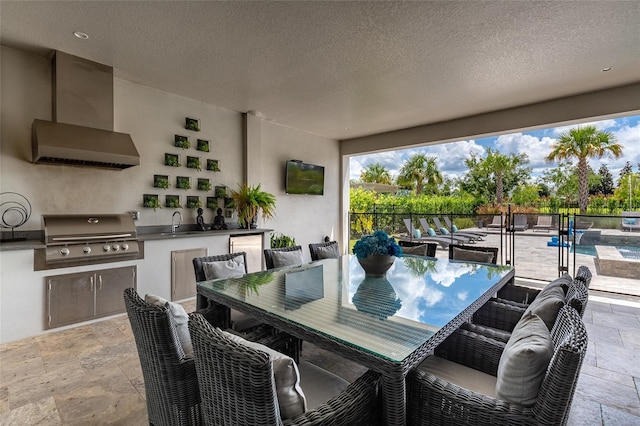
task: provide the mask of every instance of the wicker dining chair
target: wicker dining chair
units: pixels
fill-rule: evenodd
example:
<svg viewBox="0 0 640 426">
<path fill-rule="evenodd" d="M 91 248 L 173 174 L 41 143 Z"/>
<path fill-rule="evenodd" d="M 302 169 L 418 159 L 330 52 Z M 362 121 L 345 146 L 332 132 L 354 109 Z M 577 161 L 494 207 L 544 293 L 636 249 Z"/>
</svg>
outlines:
<svg viewBox="0 0 640 426">
<path fill-rule="evenodd" d="M 562 425 L 566 424 L 577 381 L 587 346 L 587 333 L 584 325 L 576 310 L 567 305 L 561 309 L 551 333 L 553 344 L 553 352 L 534 405 L 530 407 L 523 406 L 470 390 L 458 384 L 443 379 L 433 372 L 419 367 L 411 371 L 407 377 L 408 425 L 434 424 L 443 425 L 459 425 L 463 424 L 482 425 L 510 424 L 535 425 Z M 435 349 L 435 356 L 446 360 L 441 365 L 445 371 L 448 362 L 463 365 L 484 374 L 490 384 L 496 374 L 505 343 L 467 332 L 458 334 L 453 338 L 449 338 Z"/>
<path fill-rule="evenodd" d="M 124 302 L 136 343 L 144 380 L 148 417 L 149 423 L 157 426 L 164 425 L 203 425 L 200 404 L 200 397 L 194 359 L 185 357 L 182 347 L 178 342 L 177 330 L 169 312 L 169 307 L 152 305 L 140 298 L 133 287 L 124 290 Z"/>
<path fill-rule="evenodd" d="M 328 241 L 330 242 L 316 243 L 309 243 L 309 249 L 312 262 L 313 261 L 331 257 L 332 258 L 340 258 L 340 253 L 337 241 Z"/>
<path fill-rule="evenodd" d="M 212 301 L 198 294 L 196 301 L 196 311 L 204 315 L 209 322 L 223 329 L 230 328 L 240 332 L 246 331 L 250 331 L 262 325 L 260 321 L 247 315 Z M 204 264 L 208 262 L 214 262 L 227 261 L 242 255 L 244 266 L 244 273 L 247 274 L 247 260 L 245 251 L 234 253 L 193 258 L 193 263 L 196 282 L 203 281 L 207 279 L 204 268 Z"/>
<path fill-rule="evenodd" d="M 195 362 L 202 399 L 202 410 L 205 424 L 218 426 L 255 425 L 379 425 L 381 414 L 381 403 L 379 395 L 379 374 L 369 370 L 350 385 L 336 376 L 310 364 L 306 366 L 300 365 L 302 388 L 309 406 L 307 411 L 287 419 L 281 419 L 273 365 L 269 354 L 264 351 L 233 341 L 212 326 L 200 314 L 192 314 L 188 323 L 194 347 Z M 326 401 L 327 390 L 339 381 L 340 393 Z M 305 383 L 305 369 L 315 375 Z M 321 395 L 314 395 L 313 390 L 319 391 Z M 312 402 L 322 402 L 314 407 Z"/>
<path fill-rule="evenodd" d="M 273 269 L 276 267 L 274 263 L 274 257 L 273 252 L 291 252 L 300 251 L 300 259 L 302 256 L 302 247 L 298 245 L 294 246 L 281 248 L 268 249 L 264 249 L 265 264 L 267 269 Z M 292 263 L 289 265 L 293 265 L 301 263 L 296 261 L 296 263 Z"/>
</svg>

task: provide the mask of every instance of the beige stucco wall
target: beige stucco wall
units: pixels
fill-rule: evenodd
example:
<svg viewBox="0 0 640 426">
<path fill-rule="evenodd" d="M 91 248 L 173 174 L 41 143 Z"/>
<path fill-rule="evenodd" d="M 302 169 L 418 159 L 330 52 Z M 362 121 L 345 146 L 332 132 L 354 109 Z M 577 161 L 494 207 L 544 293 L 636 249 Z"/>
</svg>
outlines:
<svg viewBox="0 0 640 426">
<path fill-rule="evenodd" d="M 277 214 L 275 218 L 264 223 L 265 227 L 271 228 L 276 232 L 295 237 L 296 243 L 302 246 L 305 258 L 309 260 L 308 243 L 322 242 L 324 236 L 341 241 L 338 228 L 340 215 L 339 148 L 337 141 L 306 133 L 299 130 L 283 126 L 267 121 L 261 121 L 261 159 L 263 189 L 276 195 L 277 199 Z M 285 162 L 294 159 L 323 166 L 325 167 L 325 187 L 323 196 L 284 194 Z"/>
<path fill-rule="evenodd" d="M 277 196 L 277 219 L 259 224 L 294 236 L 303 243 L 320 240 L 322 236 L 334 234 L 338 223 L 338 177 L 339 151 L 337 142 L 255 118 L 251 130 L 250 148 L 246 159 L 243 144 L 243 114 L 124 80 L 114 79 L 114 130 L 130 134 L 141 156 L 141 165 L 120 171 L 67 166 L 37 165 L 31 163 L 31 125 L 34 118 L 51 120 L 51 70 L 49 59 L 2 46 L 1 55 L 1 125 L 0 192 L 13 191 L 25 195 L 32 204 L 32 217 L 20 230 L 40 230 L 41 214 L 76 213 L 122 213 L 134 210 L 142 212 L 137 225 L 169 225 L 174 209 L 164 208 L 155 210 L 142 207 L 143 193 L 158 194 L 162 203 L 166 194 L 180 195 L 182 204 L 186 204 L 186 195 L 202 196 L 203 205 L 213 193 L 196 190 L 196 178 L 210 178 L 212 186 L 223 185 L 234 188 L 248 176 L 251 183 L 263 183 L 263 188 Z M 325 165 L 327 193 L 323 197 L 285 196 L 283 182 L 286 159 L 294 158 Z M 204 164 L 207 158 L 220 160 L 221 172 L 199 171 L 183 167 L 175 168 L 164 165 L 164 152 L 182 154 L 181 163 L 186 163 L 186 155 L 199 156 Z M 167 190 L 153 188 L 153 174 L 169 174 L 172 187 Z M 173 146 L 174 134 L 191 135 L 192 148 L 183 150 Z M 184 129 L 185 116 L 201 119 L 201 132 L 191 132 Z M 176 175 L 191 177 L 192 189 L 186 191 L 174 188 Z M 195 149 L 195 138 L 210 140 L 212 150 L 206 154 Z M 183 208 L 182 212 L 185 223 L 195 223 L 195 210 Z M 215 212 L 205 208 L 205 221 L 212 222 Z"/>
</svg>

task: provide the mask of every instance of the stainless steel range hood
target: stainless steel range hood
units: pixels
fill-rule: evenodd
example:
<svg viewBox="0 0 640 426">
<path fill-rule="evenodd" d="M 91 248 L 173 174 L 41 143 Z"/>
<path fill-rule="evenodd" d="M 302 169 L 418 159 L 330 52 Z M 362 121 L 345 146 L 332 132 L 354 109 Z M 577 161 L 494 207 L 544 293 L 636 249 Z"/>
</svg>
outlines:
<svg viewBox="0 0 640 426">
<path fill-rule="evenodd" d="M 34 163 L 76 165 L 115 169 L 123 169 L 140 164 L 140 156 L 129 134 L 113 132 L 113 68 L 61 52 L 55 52 L 53 68 L 53 121 L 35 119 L 32 126 L 32 154 Z"/>
</svg>

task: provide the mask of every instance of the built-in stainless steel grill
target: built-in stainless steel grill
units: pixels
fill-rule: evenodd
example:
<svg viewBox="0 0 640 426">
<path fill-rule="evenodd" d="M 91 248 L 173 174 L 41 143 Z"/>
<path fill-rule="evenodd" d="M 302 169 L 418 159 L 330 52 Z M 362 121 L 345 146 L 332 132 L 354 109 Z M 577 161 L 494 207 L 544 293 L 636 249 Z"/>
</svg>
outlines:
<svg viewBox="0 0 640 426">
<path fill-rule="evenodd" d="M 141 258 L 142 252 L 137 236 L 136 228 L 131 216 L 127 214 L 103 214 L 97 215 L 81 214 L 79 215 L 42 215 L 42 221 L 46 248 L 41 251 L 39 256 L 44 263 L 43 269 L 54 267 L 62 267 L 111 262 Z"/>
</svg>

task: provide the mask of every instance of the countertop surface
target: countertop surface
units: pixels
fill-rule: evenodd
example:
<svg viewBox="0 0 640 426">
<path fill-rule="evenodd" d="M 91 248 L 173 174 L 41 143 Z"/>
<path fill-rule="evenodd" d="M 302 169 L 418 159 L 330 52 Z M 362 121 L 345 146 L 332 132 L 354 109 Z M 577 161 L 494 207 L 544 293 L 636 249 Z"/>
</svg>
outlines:
<svg viewBox="0 0 640 426">
<path fill-rule="evenodd" d="M 234 229 L 220 230 L 198 231 L 194 230 L 178 231 L 174 234 L 170 232 L 151 232 L 147 233 L 138 231 L 138 237 L 139 241 L 152 241 L 182 238 L 209 237 L 224 236 L 237 236 L 262 234 L 273 231 L 270 229 L 259 229 Z M 47 247 L 42 240 L 28 239 L 22 241 L 0 242 L 0 251 L 30 250 L 35 249 L 42 249 Z"/>
</svg>

